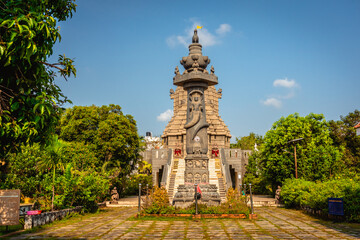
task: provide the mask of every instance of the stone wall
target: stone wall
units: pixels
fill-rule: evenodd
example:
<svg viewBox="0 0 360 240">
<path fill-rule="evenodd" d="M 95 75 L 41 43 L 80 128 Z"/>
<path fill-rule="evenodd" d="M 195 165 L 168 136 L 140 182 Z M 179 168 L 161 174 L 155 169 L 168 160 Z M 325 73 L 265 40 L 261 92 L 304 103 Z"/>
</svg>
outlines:
<svg viewBox="0 0 360 240">
<path fill-rule="evenodd" d="M 251 150 L 231 149 L 223 149 L 224 156 L 223 154 L 222 159 L 222 160 L 226 162 L 228 166 L 228 171 L 232 173 L 231 179 L 232 181 L 231 185 L 235 185 L 236 188 L 238 188 L 240 183 L 244 177 L 246 171 L 246 167 L 248 164 L 248 159 L 252 152 Z M 241 179 L 239 179 L 239 174 L 241 177 Z M 228 185 L 229 187 L 229 183 L 227 183 Z"/>
<path fill-rule="evenodd" d="M 56 220 L 60 220 L 62 219 L 71 213 L 77 212 L 79 213 L 83 207 L 79 206 L 71 209 L 65 209 L 57 211 L 47 212 L 42 213 L 38 215 L 25 215 L 25 220 L 24 229 L 29 229 L 50 223 Z"/>
<path fill-rule="evenodd" d="M 151 160 L 147 160 L 148 162 L 152 164 L 152 168 L 153 184 L 155 185 L 160 183 L 161 181 L 159 174 L 160 170 L 164 168 L 168 163 L 170 157 L 171 159 L 172 155 L 172 149 L 155 149 L 146 151 L 148 153 L 144 154 L 149 157 L 150 156 L 151 156 Z"/>
</svg>

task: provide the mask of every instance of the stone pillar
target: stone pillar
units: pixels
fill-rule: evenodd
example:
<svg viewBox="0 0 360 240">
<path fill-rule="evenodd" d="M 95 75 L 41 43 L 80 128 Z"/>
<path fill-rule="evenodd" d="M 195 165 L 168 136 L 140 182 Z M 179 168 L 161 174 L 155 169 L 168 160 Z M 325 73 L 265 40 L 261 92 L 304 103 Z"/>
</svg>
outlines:
<svg viewBox="0 0 360 240">
<path fill-rule="evenodd" d="M 192 82 L 183 85 L 187 92 L 188 101 L 187 108 L 187 121 L 185 125 L 186 133 L 186 149 L 187 155 L 185 159 L 185 182 L 192 183 L 209 183 L 208 159 L 207 155 L 208 151 L 208 142 L 207 129 L 209 125 L 206 121 L 205 100 L 204 90 L 207 88 L 207 83 L 201 82 Z"/>
</svg>

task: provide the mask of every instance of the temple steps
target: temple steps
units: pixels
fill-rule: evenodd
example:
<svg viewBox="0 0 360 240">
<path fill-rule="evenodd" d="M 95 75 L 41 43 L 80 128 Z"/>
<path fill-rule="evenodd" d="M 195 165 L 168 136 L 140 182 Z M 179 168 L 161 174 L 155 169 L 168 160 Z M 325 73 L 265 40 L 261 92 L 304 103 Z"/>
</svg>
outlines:
<svg viewBox="0 0 360 240">
<path fill-rule="evenodd" d="M 178 185 L 184 184 L 185 176 L 185 159 L 174 159 L 174 164 L 173 164 L 169 178 L 168 190 L 168 194 L 170 202 L 171 203 L 178 189 Z M 221 169 L 221 160 L 212 158 L 209 161 L 209 167 L 208 165 L 209 173 L 209 183 L 214 184 L 218 187 L 218 191 L 222 202 L 226 201 L 226 190 L 223 175 Z"/>
<path fill-rule="evenodd" d="M 178 187 L 180 184 L 184 184 L 185 163 L 185 160 L 183 159 L 174 159 L 174 163 L 172 171 L 170 175 L 170 180 L 169 185 L 168 194 L 170 201 L 171 203 L 172 201 L 172 200 L 177 191 Z"/>
<path fill-rule="evenodd" d="M 219 191 L 220 197 L 222 202 L 226 201 L 226 193 L 224 181 L 222 176 L 218 178 L 219 186 Z"/>
<path fill-rule="evenodd" d="M 172 199 L 174 194 L 175 181 L 176 175 L 176 171 L 172 171 L 172 173 L 170 175 L 170 179 L 168 193 L 170 199 Z"/>
</svg>

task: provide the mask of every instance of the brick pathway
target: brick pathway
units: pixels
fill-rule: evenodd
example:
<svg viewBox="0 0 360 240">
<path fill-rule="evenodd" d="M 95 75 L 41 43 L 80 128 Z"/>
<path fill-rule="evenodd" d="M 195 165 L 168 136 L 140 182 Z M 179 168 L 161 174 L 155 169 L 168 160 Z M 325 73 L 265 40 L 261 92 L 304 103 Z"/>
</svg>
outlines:
<svg viewBox="0 0 360 240">
<path fill-rule="evenodd" d="M 360 224 L 358 229 L 346 229 L 340 224 L 325 223 L 326 225 L 315 219 L 303 214 L 298 211 L 276 208 L 256 208 L 256 213 L 260 216 L 259 220 L 254 221 L 248 220 L 223 219 L 182 220 L 176 219 L 164 221 L 158 220 L 127 220 L 136 213 L 136 208 L 111 208 L 106 210 L 106 212 L 81 219 L 80 218 L 70 222 L 58 222 L 51 226 L 45 228 L 33 233 L 23 234 L 10 239 L 218 239 L 324 239 L 328 240 L 335 239 L 360 239 Z"/>
</svg>

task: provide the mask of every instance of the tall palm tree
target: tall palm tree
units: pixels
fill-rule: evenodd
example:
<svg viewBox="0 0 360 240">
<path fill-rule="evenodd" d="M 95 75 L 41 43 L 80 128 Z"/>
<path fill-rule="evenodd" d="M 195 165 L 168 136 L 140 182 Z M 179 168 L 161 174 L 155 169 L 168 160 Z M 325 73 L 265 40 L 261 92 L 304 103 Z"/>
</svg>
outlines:
<svg viewBox="0 0 360 240">
<path fill-rule="evenodd" d="M 43 158 L 38 164 L 38 166 L 39 170 L 44 171 L 49 170 L 53 172 L 52 201 L 52 203 L 51 208 L 53 212 L 54 195 L 55 187 L 55 182 L 56 170 L 60 168 L 61 169 L 63 169 L 63 165 L 61 153 L 64 144 L 55 136 L 51 142 L 52 143 L 45 148 L 48 154 L 48 157 Z"/>
</svg>

